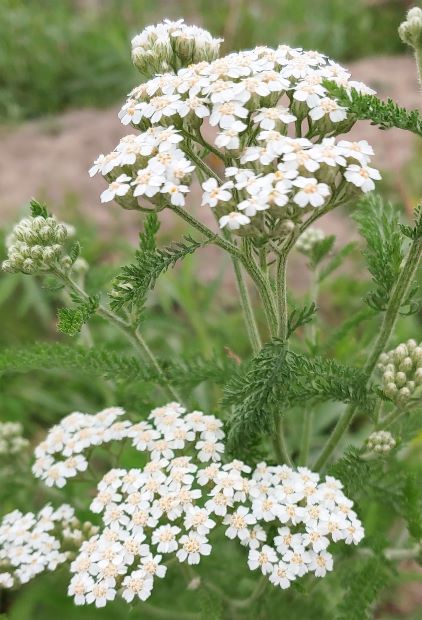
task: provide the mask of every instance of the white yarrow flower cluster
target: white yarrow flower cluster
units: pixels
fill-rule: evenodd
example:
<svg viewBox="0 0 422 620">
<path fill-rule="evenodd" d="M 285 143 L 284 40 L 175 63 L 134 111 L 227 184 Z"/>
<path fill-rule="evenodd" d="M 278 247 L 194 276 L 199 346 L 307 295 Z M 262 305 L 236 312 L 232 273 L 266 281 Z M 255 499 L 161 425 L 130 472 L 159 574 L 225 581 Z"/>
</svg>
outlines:
<svg viewBox="0 0 422 620">
<path fill-rule="evenodd" d="M 103 173 L 112 184 L 102 195 L 103 201 L 116 199 L 125 208 L 136 208 L 146 200 L 159 207 L 184 206 L 191 182 L 192 162 L 209 176 L 209 167 L 200 166 L 204 148 L 218 157 L 225 166 L 224 176 L 215 174 L 203 182 L 203 204 L 212 208 L 220 225 L 243 234 L 276 237 L 286 235 L 285 221 L 300 222 L 306 212 L 348 202 L 359 192 L 371 191 L 381 174 L 369 165 L 373 150 L 366 141 L 336 140 L 336 136 L 348 131 L 353 123 L 345 109 L 329 96 L 323 82 L 328 79 L 349 90 L 353 88 L 364 93 L 374 92 L 352 79 L 346 70 L 321 54 L 283 46 L 273 49 L 264 46 L 210 61 L 207 56 L 191 57 L 191 64 L 162 61 L 166 54 L 177 54 L 179 37 L 184 38 L 188 49 L 204 49 L 204 40 L 214 41 L 209 34 L 192 27 L 165 23 L 148 28 L 134 39 L 134 58 L 139 56 L 142 67 L 147 57 L 159 58 L 155 76 L 131 92 L 119 115 L 122 123 L 132 125 L 141 131 L 140 137 L 127 136 L 111 155 L 101 156 L 90 171 Z M 168 155 L 173 149 L 184 163 L 178 176 L 163 166 L 150 165 L 144 158 L 156 161 L 163 149 Z M 140 152 L 141 144 L 150 143 L 150 132 L 170 128 L 173 141 L 177 135 L 177 149 L 169 138 L 147 151 Z M 129 143 L 130 155 L 123 157 Z M 218 46 L 213 45 L 214 57 Z"/>
<path fill-rule="evenodd" d="M 176 402 L 152 410 L 147 421 L 135 423 L 118 418 L 124 411 L 117 408 L 107 409 L 95 415 L 72 413 L 50 431 L 45 441 L 36 448 L 35 474 L 50 485 L 63 486 L 70 477 L 76 476 L 87 467 L 85 451 L 110 441 L 130 441 L 135 449 L 150 454 L 143 468 L 111 469 L 99 483 L 90 509 L 101 516 L 102 528 L 83 544 L 71 565 L 72 578 L 68 589 L 77 604 L 94 604 L 99 608 L 114 599 L 119 590 L 126 601 L 145 600 L 151 595 L 155 580 L 164 577 L 167 569 L 163 558 L 170 553 L 180 561 L 195 565 L 212 551 L 211 533 L 216 526 L 223 527 L 228 538 L 237 540 L 248 549 L 248 565 L 251 570 L 258 568 L 276 585 L 285 588 L 297 578 L 307 573 L 323 576 L 332 569 L 333 559 L 327 548 L 331 542 L 344 541 L 348 544 L 356 544 L 363 538 L 363 528 L 352 508 L 353 503 L 344 496 L 340 482 L 329 477 L 321 481 L 318 475 L 305 468 L 294 470 L 286 466 L 269 466 L 261 462 L 254 471 L 240 460 L 222 463 L 224 449 L 222 423 L 214 416 L 195 411 L 189 413 Z"/>
<path fill-rule="evenodd" d="M 61 565 L 69 560 L 85 538 L 91 536 L 95 529 L 90 523 L 81 524 L 75 516 L 74 509 L 66 503 L 54 510 L 49 504 L 36 514 L 32 513 L 24 514 L 16 510 L 4 516 L 0 523 L 0 587 L 11 588 L 17 585 L 26 583 L 39 574 L 48 571 L 54 571 Z"/>
<path fill-rule="evenodd" d="M 26 449 L 29 445 L 28 440 L 23 437 L 23 430 L 22 425 L 18 422 L 5 422 L 0 424 L 0 458 L 15 455 Z"/>
<path fill-rule="evenodd" d="M 404 344 L 400 344 L 394 349 L 386 353 L 381 354 L 378 365 L 379 370 L 382 374 L 382 386 L 384 393 L 398 405 L 404 405 L 414 393 L 417 388 L 422 384 L 422 342 L 418 345 L 416 341 L 411 339 Z"/>
<path fill-rule="evenodd" d="M 68 270 L 71 266 L 71 260 L 67 254 L 65 246 L 67 239 L 72 232 L 72 228 L 58 221 L 52 216 L 47 217 L 38 216 L 24 218 L 14 227 L 12 233 L 6 238 L 7 258 L 2 264 L 2 270 L 9 272 L 20 272 L 31 274 L 50 270 L 53 266 Z"/>
</svg>

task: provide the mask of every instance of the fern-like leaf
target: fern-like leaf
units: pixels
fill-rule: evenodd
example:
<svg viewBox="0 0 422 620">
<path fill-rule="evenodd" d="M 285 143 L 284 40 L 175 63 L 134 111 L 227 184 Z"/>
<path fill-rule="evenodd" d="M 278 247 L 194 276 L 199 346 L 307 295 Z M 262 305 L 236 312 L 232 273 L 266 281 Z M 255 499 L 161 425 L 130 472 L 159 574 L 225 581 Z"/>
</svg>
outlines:
<svg viewBox="0 0 422 620">
<path fill-rule="evenodd" d="M 362 94 L 355 89 L 349 91 L 335 83 L 330 81 L 324 81 L 324 85 L 331 96 L 336 98 L 339 104 L 347 108 L 353 120 L 370 120 L 372 124 L 376 125 L 383 130 L 395 127 L 400 129 L 409 131 L 417 135 L 422 136 L 422 117 L 418 110 L 408 110 L 399 106 L 390 98 L 385 102 L 374 95 Z"/>
<path fill-rule="evenodd" d="M 366 241 L 366 248 L 364 253 L 369 271 L 372 277 L 373 289 L 364 299 L 372 309 L 379 311 L 384 311 L 401 270 L 401 265 L 403 258 L 403 239 L 400 231 L 398 211 L 391 203 L 384 202 L 382 198 L 375 194 L 370 194 L 360 203 L 359 207 L 355 213 L 354 218 L 357 222 L 361 234 Z M 403 300 L 405 305 L 408 300 Z"/>
<path fill-rule="evenodd" d="M 155 220 L 151 219 L 149 226 L 140 237 L 140 246 L 135 255 L 135 262 L 123 268 L 115 279 L 113 288 L 110 294 L 111 298 L 110 305 L 114 310 L 118 310 L 130 304 L 134 305 L 139 309 L 143 306 L 147 292 L 154 287 L 158 277 L 179 261 L 192 254 L 198 249 L 210 243 L 210 240 L 199 242 L 188 236 L 181 241 L 163 249 L 157 248 L 155 244 L 155 235 L 158 228 L 154 225 Z"/>
<path fill-rule="evenodd" d="M 332 360 L 319 357 L 310 358 L 288 350 L 280 339 L 275 339 L 263 347 L 259 353 L 243 369 L 242 366 L 225 387 L 223 401 L 224 405 L 233 407 L 234 411 L 229 423 L 228 445 L 230 450 L 237 453 L 243 452 L 257 443 L 261 435 L 272 434 L 273 415 L 281 415 L 286 408 L 311 400 L 316 402 L 332 400 L 341 402 L 358 404 L 363 411 L 369 412 L 373 400 L 371 388 L 367 389 L 365 378 L 361 370 L 341 365 Z"/>
</svg>

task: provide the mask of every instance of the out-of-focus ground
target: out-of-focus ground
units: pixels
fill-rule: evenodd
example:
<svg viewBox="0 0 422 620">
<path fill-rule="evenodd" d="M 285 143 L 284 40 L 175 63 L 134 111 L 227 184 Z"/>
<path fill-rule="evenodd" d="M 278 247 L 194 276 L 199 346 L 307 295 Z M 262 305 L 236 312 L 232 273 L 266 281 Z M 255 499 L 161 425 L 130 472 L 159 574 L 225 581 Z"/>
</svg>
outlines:
<svg viewBox="0 0 422 620">
<path fill-rule="evenodd" d="M 122 136 L 131 130 L 122 126 L 117 117 L 118 105 L 105 109 L 90 109 L 73 110 L 53 118 L 27 122 L 17 127 L 2 127 L 0 135 L 2 146 L 2 157 L 0 176 L 1 213 L 3 222 L 15 220 L 25 203 L 33 196 L 46 200 L 61 217 L 66 218 L 66 205 L 76 203 L 83 215 L 93 219 L 104 232 L 117 221 L 128 233 L 136 237 L 136 228 L 132 225 L 139 220 L 139 215 L 124 211 L 113 205 L 102 206 L 99 201 L 99 195 L 105 186 L 103 178 L 89 178 L 88 169 L 98 154 L 112 150 Z M 414 108 L 419 105 L 420 97 L 413 59 L 409 56 L 369 58 L 348 64 L 354 79 L 360 80 L 372 87 L 383 97 L 390 97 L 408 108 Z M 367 123 L 363 126 L 359 122 L 350 134 L 354 139 L 365 138 L 373 145 L 376 154 L 374 165 L 398 177 L 400 170 L 412 155 L 412 135 L 402 131 L 394 130 L 383 132 Z M 336 212 L 324 218 L 321 227 L 345 240 L 350 234 L 350 222 Z M 198 190 L 191 193 L 189 208 L 197 208 L 199 201 Z"/>
</svg>

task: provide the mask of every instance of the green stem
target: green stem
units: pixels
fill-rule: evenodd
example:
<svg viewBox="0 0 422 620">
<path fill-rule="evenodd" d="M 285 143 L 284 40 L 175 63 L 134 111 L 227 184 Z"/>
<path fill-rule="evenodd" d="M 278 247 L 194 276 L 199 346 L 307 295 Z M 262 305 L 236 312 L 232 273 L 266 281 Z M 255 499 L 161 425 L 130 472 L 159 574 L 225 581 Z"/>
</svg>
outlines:
<svg viewBox="0 0 422 620">
<path fill-rule="evenodd" d="M 310 407 L 304 410 L 304 414 L 302 430 L 300 448 L 298 460 L 298 464 L 306 466 L 308 461 L 309 456 L 310 442 L 313 424 L 314 413 L 313 409 Z"/>
<path fill-rule="evenodd" d="M 415 238 L 412 243 L 404 265 L 393 290 L 386 309 L 381 327 L 371 352 L 364 366 L 363 370 L 368 381 L 369 380 L 375 367 L 380 355 L 385 349 L 394 329 L 399 313 L 402 304 L 406 298 L 422 256 L 422 238 Z M 323 468 L 331 456 L 339 442 L 349 427 L 358 409 L 355 405 L 349 405 L 339 419 L 323 450 L 317 460 L 314 467 L 317 471 Z"/>
<path fill-rule="evenodd" d="M 240 300 L 247 332 L 252 348 L 254 355 L 256 355 L 260 350 L 262 346 L 261 340 L 251 302 L 249 293 L 242 270 L 240 262 L 237 257 L 231 256 L 237 282 Z"/>
<path fill-rule="evenodd" d="M 288 322 L 287 293 L 286 281 L 287 253 L 281 253 L 277 261 L 276 284 L 276 289 L 278 313 L 278 330 L 277 328 L 278 335 L 282 340 L 286 340 L 287 336 Z"/>
<path fill-rule="evenodd" d="M 160 379 L 162 388 L 166 391 L 170 398 L 174 399 L 179 402 L 181 402 L 180 396 L 170 383 L 154 355 L 137 329 L 133 330 L 130 324 L 107 308 L 100 304 L 97 311 L 100 316 L 117 327 L 140 353 L 143 359 L 147 359 L 156 371 Z M 62 280 L 65 285 L 83 299 L 88 301 L 89 295 L 66 274 L 60 271 L 54 271 L 55 275 Z"/>
<path fill-rule="evenodd" d="M 276 455 L 277 459 L 279 463 L 285 463 L 292 467 L 295 466 L 294 465 L 290 457 L 286 442 L 284 430 L 283 420 L 279 412 L 275 411 L 273 415 L 274 430 L 273 441 L 274 451 Z"/>
</svg>

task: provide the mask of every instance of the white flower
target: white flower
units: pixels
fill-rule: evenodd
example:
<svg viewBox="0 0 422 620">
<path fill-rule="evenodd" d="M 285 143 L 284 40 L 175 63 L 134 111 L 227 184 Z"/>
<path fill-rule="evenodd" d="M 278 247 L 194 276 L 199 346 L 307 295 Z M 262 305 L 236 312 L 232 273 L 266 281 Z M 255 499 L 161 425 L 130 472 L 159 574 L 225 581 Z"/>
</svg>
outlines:
<svg viewBox="0 0 422 620">
<path fill-rule="evenodd" d="M 210 519 L 208 511 L 206 509 L 192 506 L 189 507 L 184 520 L 184 526 L 188 529 L 194 529 L 199 535 L 203 536 L 207 536 L 212 528 L 217 524 L 211 519 Z"/>
<path fill-rule="evenodd" d="M 263 130 L 274 130 L 278 123 L 288 124 L 294 122 L 297 117 L 290 113 L 290 109 L 280 106 L 270 108 L 260 108 L 257 112 L 253 119 L 254 123 L 257 123 Z"/>
<path fill-rule="evenodd" d="M 314 555 L 309 565 L 309 569 L 312 570 L 317 577 L 324 577 L 328 571 L 332 571 L 333 567 L 333 558 L 331 554 L 325 551 L 323 551 Z"/>
<path fill-rule="evenodd" d="M 176 538 L 177 534 L 180 533 L 180 528 L 176 526 L 164 525 L 154 530 L 152 537 L 152 544 L 157 545 L 157 549 L 159 553 L 170 553 L 174 551 L 178 548 L 178 542 Z"/>
<path fill-rule="evenodd" d="M 210 555 L 212 548 L 205 537 L 190 531 L 190 534 L 184 535 L 180 538 L 180 548 L 177 552 L 176 555 L 180 562 L 183 562 L 187 560 L 188 564 L 199 564 L 201 555 Z"/>
<path fill-rule="evenodd" d="M 233 123 L 235 123 L 238 118 L 246 119 L 248 115 L 248 110 L 242 106 L 240 102 L 234 101 L 219 103 L 213 106 L 212 112 L 209 121 L 211 126 L 219 125 L 223 129 L 230 129 Z"/>
<path fill-rule="evenodd" d="M 131 177 L 125 174 L 123 174 L 118 176 L 116 180 L 110 183 L 108 189 L 104 190 L 100 196 L 101 202 L 108 202 L 113 200 L 116 195 L 120 197 L 126 195 L 130 188 Z"/>
<path fill-rule="evenodd" d="M 323 206 L 326 201 L 326 197 L 330 195 L 330 190 L 327 184 L 323 183 L 318 183 L 317 179 L 310 177 L 298 177 L 293 181 L 293 185 L 301 189 L 296 193 L 293 199 L 296 204 L 302 208 L 308 205 L 315 207 Z"/>
<path fill-rule="evenodd" d="M 160 188 L 164 181 L 163 177 L 154 173 L 150 168 L 145 168 L 137 171 L 137 175 L 131 184 L 135 188 L 133 192 L 133 196 L 140 196 L 144 195 L 150 198 L 155 195 L 160 191 Z"/>
<path fill-rule="evenodd" d="M 364 165 L 350 164 L 345 171 L 345 179 L 362 190 L 365 193 L 375 189 L 375 184 L 373 179 L 380 180 L 381 176 L 378 170 Z"/>
<path fill-rule="evenodd" d="M 251 221 L 249 217 L 244 214 L 237 212 L 232 212 L 228 214 L 223 216 L 219 220 L 220 229 L 221 228 L 227 227 L 232 230 L 238 230 L 242 226 L 249 224 Z"/>
<path fill-rule="evenodd" d="M 211 178 L 202 184 L 204 192 L 202 199 L 202 205 L 207 205 L 211 207 L 215 207 L 219 202 L 225 202 L 229 201 L 232 197 L 230 190 L 233 186 L 232 182 L 226 182 L 220 186 L 218 184 L 216 178 Z"/>
<path fill-rule="evenodd" d="M 295 574 L 290 565 L 280 560 L 278 563 L 274 565 L 273 570 L 269 577 L 270 582 L 274 585 L 278 586 L 282 589 L 286 589 L 290 587 L 292 581 L 294 581 L 296 577 Z"/>
<path fill-rule="evenodd" d="M 179 206 L 185 206 L 185 198 L 184 194 L 188 193 L 191 190 L 185 185 L 179 185 L 171 182 L 167 182 L 160 190 L 163 193 L 170 194 L 170 201 L 172 205 Z"/>
<path fill-rule="evenodd" d="M 366 165 L 374 154 L 373 148 L 370 146 L 366 140 L 362 140 L 357 142 L 352 142 L 344 140 L 340 140 L 337 145 L 339 149 L 345 157 L 355 159 L 359 161 L 361 165 Z"/>
<path fill-rule="evenodd" d="M 335 100 L 328 98 L 324 98 L 319 100 L 316 104 L 312 106 L 309 115 L 313 121 L 317 121 L 324 117 L 324 116 L 328 116 L 331 122 L 335 123 L 343 121 L 347 118 L 347 112 L 346 108 L 339 106 Z"/>
<path fill-rule="evenodd" d="M 142 601 L 147 600 L 151 595 L 153 587 L 153 579 L 145 570 L 141 569 L 134 571 L 125 577 L 122 583 L 122 597 L 129 603 L 133 601 L 135 597 L 139 598 Z"/>
<path fill-rule="evenodd" d="M 230 526 L 226 529 L 225 533 L 228 538 L 233 539 L 237 537 L 241 540 L 248 538 L 249 526 L 256 524 L 256 519 L 254 515 L 250 513 L 248 508 L 244 506 L 241 506 L 231 514 L 225 516 L 223 523 Z"/>
<path fill-rule="evenodd" d="M 248 565 L 251 570 L 256 570 L 258 567 L 264 575 L 272 573 L 274 569 L 274 565 L 277 561 L 277 555 L 274 549 L 267 545 L 263 545 L 262 549 L 250 549 L 248 556 Z"/>
</svg>

